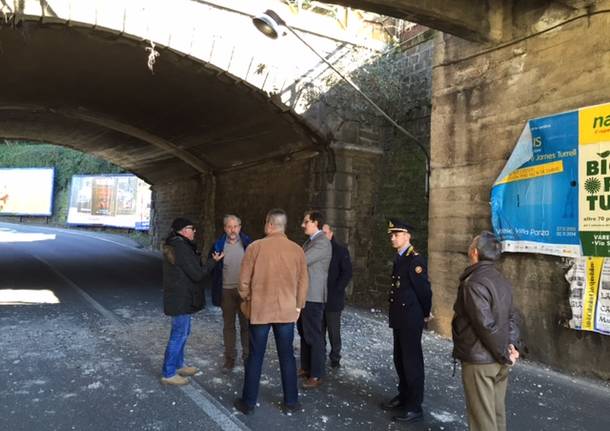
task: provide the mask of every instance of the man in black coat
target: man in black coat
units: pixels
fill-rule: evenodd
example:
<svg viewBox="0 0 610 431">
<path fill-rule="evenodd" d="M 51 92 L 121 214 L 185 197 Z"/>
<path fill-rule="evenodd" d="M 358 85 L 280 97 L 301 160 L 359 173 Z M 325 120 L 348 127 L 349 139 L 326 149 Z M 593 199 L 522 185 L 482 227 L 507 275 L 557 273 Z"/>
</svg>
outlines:
<svg viewBox="0 0 610 431">
<path fill-rule="evenodd" d="M 198 369 L 184 365 L 184 352 L 186 343 L 191 330 L 191 315 L 204 307 L 204 297 L 202 287 L 199 283 L 212 267 L 202 263 L 201 257 L 194 242 L 195 228 L 192 222 L 185 218 L 177 218 L 172 222 L 171 231 L 163 246 L 163 291 L 164 313 L 171 317 L 172 324 L 170 337 L 165 351 L 161 382 L 166 384 L 183 385 L 189 382 L 185 377 L 195 375 Z"/>
<path fill-rule="evenodd" d="M 398 390 L 399 394 L 390 400 L 381 404 L 383 410 L 399 410 L 399 413 L 392 418 L 397 421 L 410 423 L 424 419 L 422 407 L 424 391 L 424 364 L 421 340 L 424 323 L 430 316 L 432 294 L 424 259 L 414 249 L 410 242 L 412 227 L 403 221 L 393 219 L 389 221 L 388 231 L 392 245 L 397 251 L 394 260 L 392 275 L 392 282 L 389 298 L 389 326 L 393 329 L 394 347 L 394 361 L 399 380 Z"/>
<path fill-rule="evenodd" d="M 345 303 L 345 296 L 346 288 L 352 277 L 352 265 L 348 248 L 336 240 L 334 236 L 334 233 L 329 224 L 324 224 L 322 229 L 324 233 L 331 242 L 332 250 L 332 256 L 328 272 L 327 293 L 327 301 L 325 305 L 324 326 L 323 334 L 327 332 L 331 347 L 329 357 L 331 361 L 331 367 L 335 368 L 340 367 L 341 351 L 341 316 Z"/>
</svg>

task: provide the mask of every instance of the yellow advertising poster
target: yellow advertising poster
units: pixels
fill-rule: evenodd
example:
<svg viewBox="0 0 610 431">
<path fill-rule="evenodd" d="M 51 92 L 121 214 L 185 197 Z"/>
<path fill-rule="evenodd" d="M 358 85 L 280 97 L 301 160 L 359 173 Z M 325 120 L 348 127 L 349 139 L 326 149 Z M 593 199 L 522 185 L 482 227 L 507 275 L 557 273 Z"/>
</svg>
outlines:
<svg viewBox="0 0 610 431">
<path fill-rule="evenodd" d="M 579 231 L 584 256 L 610 256 L 610 104 L 602 105 L 579 109 Z"/>
</svg>

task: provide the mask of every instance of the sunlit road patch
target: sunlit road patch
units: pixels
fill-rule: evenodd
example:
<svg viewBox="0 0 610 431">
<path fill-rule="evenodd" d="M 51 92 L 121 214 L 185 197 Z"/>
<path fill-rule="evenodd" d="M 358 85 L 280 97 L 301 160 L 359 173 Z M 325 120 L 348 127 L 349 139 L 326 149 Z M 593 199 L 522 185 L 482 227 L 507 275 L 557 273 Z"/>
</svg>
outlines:
<svg viewBox="0 0 610 431">
<path fill-rule="evenodd" d="M 57 304 L 60 302 L 56 295 L 51 290 L 45 289 L 40 290 L 28 289 L 0 289 L 0 305 L 20 305 L 43 304 Z"/>
</svg>

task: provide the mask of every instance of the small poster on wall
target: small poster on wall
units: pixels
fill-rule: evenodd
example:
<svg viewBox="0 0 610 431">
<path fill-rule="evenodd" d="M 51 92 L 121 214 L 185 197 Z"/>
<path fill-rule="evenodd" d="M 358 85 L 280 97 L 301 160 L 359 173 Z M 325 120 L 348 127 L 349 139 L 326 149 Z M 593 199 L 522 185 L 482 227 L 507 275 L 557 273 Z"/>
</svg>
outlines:
<svg viewBox="0 0 610 431">
<path fill-rule="evenodd" d="M 572 311 L 572 317 L 568 323 L 570 328 L 597 332 L 610 336 L 610 259 L 598 257 L 582 257 L 574 260 L 566 275 L 566 279 L 570 285 L 570 296 L 569 300 Z"/>
</svg>

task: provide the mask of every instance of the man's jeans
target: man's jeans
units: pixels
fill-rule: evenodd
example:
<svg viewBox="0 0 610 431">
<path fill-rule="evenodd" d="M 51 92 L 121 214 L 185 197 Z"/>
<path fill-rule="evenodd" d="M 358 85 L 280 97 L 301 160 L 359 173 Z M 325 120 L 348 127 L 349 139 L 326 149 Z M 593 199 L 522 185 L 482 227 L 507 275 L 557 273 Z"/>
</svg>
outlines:
<svg viewBox="0 0 610 431">
<path fill-rule="evenodd" d="M 284 404 L 289 406 L 294 405 L 298 402 L 296 363 L 293 350 L 294 330 L 294 323 L 273 323 L 271 324 L 250 324 L 249 329 L 250 352 L 246 362 L 244 384 L 242 399 L 247 406 L 252 407 L 256 405 L 259 389 L 262 366 L 269 332 L 272 327 L 279 359 L 284 399 Z"/>
<path fill-rule="evenodd" d="M 163 372 L 163 377 L 168 378 L 174 376 L 177 370 L 184 366 L 184 352 L 186 343 L 191 331 L 191 314 L 184 314 L 182 315 L 172 316 L 171 322 L 172 322 L 171 332 L 165 352 L 162 374 Z"/>
</svg>

